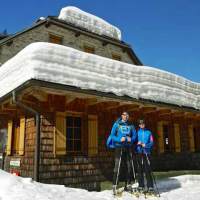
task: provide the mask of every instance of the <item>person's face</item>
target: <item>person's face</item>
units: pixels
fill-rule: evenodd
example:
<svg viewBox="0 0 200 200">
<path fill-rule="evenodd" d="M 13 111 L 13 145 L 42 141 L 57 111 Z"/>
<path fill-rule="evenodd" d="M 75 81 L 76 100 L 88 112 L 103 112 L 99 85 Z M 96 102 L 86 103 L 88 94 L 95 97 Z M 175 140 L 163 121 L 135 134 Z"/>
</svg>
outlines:
<svg viewBox="0 0 200 200">
<path fill-rule="evenodd" d="M 128 113 L 122 113 L 121 117 L 123 121 L 127 121 L 129 117 Z"/>
<path fill-rule="evenodd" d="M 145 128 L 145 124 L 143 123 L 138 125 L 140 126 L 139 127 L 142 129 L 143 129 Z"/>
</svg>

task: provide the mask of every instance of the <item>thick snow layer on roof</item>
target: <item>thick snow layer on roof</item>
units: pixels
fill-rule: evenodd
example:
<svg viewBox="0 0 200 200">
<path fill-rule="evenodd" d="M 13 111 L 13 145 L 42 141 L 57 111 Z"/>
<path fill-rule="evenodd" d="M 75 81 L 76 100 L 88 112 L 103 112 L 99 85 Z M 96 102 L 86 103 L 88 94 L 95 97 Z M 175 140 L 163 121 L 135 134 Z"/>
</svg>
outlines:
<svg viewBox="0 0 200 200">
<path fill-rule="evenodd" d="M 114 198 L 111 190 L 107 190 L 100 192 L 88 192 L 87 190 L 79 189 L 64 187 L 63 185 L 43 184 L 34 181 L 30 178 L 17 177 L 1 170 L 0 171 L 0 199 L 3 200 L 77 200 L 113 200 Z M 186 175 L 182 176 L 174 177 L 160 181 L 157 181 L 158 188 L 161 195 L 160 200 L 167 200 L 165 199 L 174 200 L 199 200 L 200 192 L 199 188 L 200 186 L 200 175 Z M 135 197 L 125 191 L 120 199 L 127 200 L 141 200 L 145 199 L 143 195 L 139 197 Z M 158 200 L 158 197 L 149 197 L 153 200 Z"/>
<path fill-rule="evenodd" d="M 87 30 L 95 33 L 101 35 L 103 35 L 120 40 L 121 40 L 121 31 L 116 27 L 110 24 L 104 20 L 98 17 L 83 11 L 78 8 L 70 6 L 69 6 L 61 9 L 60 14 L 58 18 L 67 22 L 70 23 L 74 24 L 76 26 L 81 27 Z"/>
<path fill-rule="evenodd" d="M 0 97 L 5 95 L 26 81 L 32 79 L 36 79 L 78 87 L 83 89 L 94 90 L 104 92 L 110 92 L 120 96 L 127 95 L 133 98 L 140 98 L 184 106 L 200 109 L 200 84 L 192 82 L 184 78 L 174 74 L 151 67 L 133 65 L 91 54 L 76 50 L 75 49 L 59 45 L 48 43 L 41 42 L 30 44 L 15 56 L 0 67 Z"/>
</svg>

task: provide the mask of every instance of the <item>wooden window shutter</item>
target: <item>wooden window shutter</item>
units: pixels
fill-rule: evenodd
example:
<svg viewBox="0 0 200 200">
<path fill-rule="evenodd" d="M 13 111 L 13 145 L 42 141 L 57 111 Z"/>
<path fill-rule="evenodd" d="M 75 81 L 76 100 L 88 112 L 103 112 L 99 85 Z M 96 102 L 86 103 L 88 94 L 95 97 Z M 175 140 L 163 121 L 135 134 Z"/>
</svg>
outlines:
<svg viewBox="0 0 200 200">
<path fill-rule="evenodd" d="M 159 135 L 158 139 L 159 153 L 163 153 L 164 151 L 164 145 L 163 130 L 163 123 L 162 122 L 158 122 L 157 127 L 158 133 L 158 137 Z"/>
<path fill-rule="evenodd" d="M 116 60 L 121 61 L 121 56 L 116 54 L 112 54 L 112 59 Z"/>
<path fill-rule="evenodd" d="M 175 152 L 180 152 L 181 151 L 180 136 L 180 125 L 175 123 L 174 126 L 174 134 L 175 138 L 174 136 L 175 142 Z"/>
<path fill-rule="evenodd" d="M 52 43 L 58 44 L 62 44 L 62 37 L 51 34 L 49 36 L 49 42 Z"/>
<path fill-rule="evenodd" d="M 94 155 L 98 154 L 98 117 L 95 115 L 88 115 L 88 152 L 89 156 L 94 156 Z"/>
<path fill-rule="evenodd" d="M 25 117 L 21 117 L 20 120 L 20 127 L 19 142 L 19 155 L 24 155 L 24 149 L 25 135 L 25 125 L 26 121 Z"/>
<path fill-rule="evenodd" d="M 193 152 L 195 151 L 194 136 L 194 129 L 193 125 L 189 125 L 188 127 L 188 131 L 189 141 L 190 151 Z"/>
<path fill-rule="evenodd" d="M 95 52 L 95 48 L 93 47 L 88 46 L 84 46 L 84 51 L 88 53 L 94 54 Z"/>
<path fill-rule="evenodd" d="M 6 153 L 7 155 L 11 155 L 11 152 L 12 148 L 11 150 L 12 144 L 12 134 L 13 126 L 13 122 L 14 121 L 10 120 L 8 122 L 8 134 L 7 132 L 8 135 L 7 140 L 7 144 Z"/>
<path fill-rule="evenodd" d="M 65 115 L 63 114 L 57 114 L 56 117 L 56 122 L 54 138 L 54 153 L 57 155 L 65 155 L 66 153 L 66 122 Z"/>
</svg>

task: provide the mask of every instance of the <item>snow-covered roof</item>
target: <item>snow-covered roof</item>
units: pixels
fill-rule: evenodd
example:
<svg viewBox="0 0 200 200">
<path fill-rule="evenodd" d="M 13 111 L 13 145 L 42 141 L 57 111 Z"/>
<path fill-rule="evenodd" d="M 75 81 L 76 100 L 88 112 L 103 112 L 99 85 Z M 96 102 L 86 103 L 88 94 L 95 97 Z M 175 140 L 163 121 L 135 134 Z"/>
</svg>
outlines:
<svg viewBox="0 0 200 200">
<path fill-rule="evenodd" d="M 121 31 L 116 27 L 110 24 L 104 20 L 98 17 L 83 11 L 76 7 L 70 6 L 69 6 L 61 9 L 58 19 L 60 19 L 79 27 L 83 28 L 87 30 L 100 35 L 104 35 L 118 40 L 121 40 Z"/>
<path fill-rule="evenodd" d="M 30 44 L 15 56 L 0 67 L 0 97 L 2 97 L 25 82 L 31 79 L 34 79 L 67 85 L 89 90 L 94 90 L 104 92 L 110 92 L 120 96 L 126 95 L 137 99 L 142 98 L 144 99 L 190 107 L 200 109 L 200 84 L 193 82 L 182 77 L 159 69 L 145 66 L 136 66 L 96 55 L 87 53 L 65 46 L 48 43 L 41 42 Z"/>
</svg>

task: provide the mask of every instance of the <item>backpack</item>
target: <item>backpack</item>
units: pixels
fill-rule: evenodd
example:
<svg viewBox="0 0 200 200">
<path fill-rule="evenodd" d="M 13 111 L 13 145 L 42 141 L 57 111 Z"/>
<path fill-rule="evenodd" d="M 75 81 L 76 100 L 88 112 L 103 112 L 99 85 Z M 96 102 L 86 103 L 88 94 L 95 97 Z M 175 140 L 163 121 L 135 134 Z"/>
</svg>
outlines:
<svg viewBox="0 0 200 200">
<path fill-rule="evenodd" d="M 115 147 L 115 145 L 112 138 L 111 133 L 110 134 L 107 140 L 106 145 L 108 149 L 114 149 Z M 117 133 L 118 131 L 118 130 L 120 127 L 119 123 L 116 131 Z M 118 119 L 118 121 L 119 121 L 119 120 Z"/>
<path fill-rule="evenodd" d="M 112 139 L 112 136 L 110 134 L 109 136 L 106 143 L 107 148 L 112 149 L 116 148 L 115 147 L 114 143 Z"/>
</svg>

